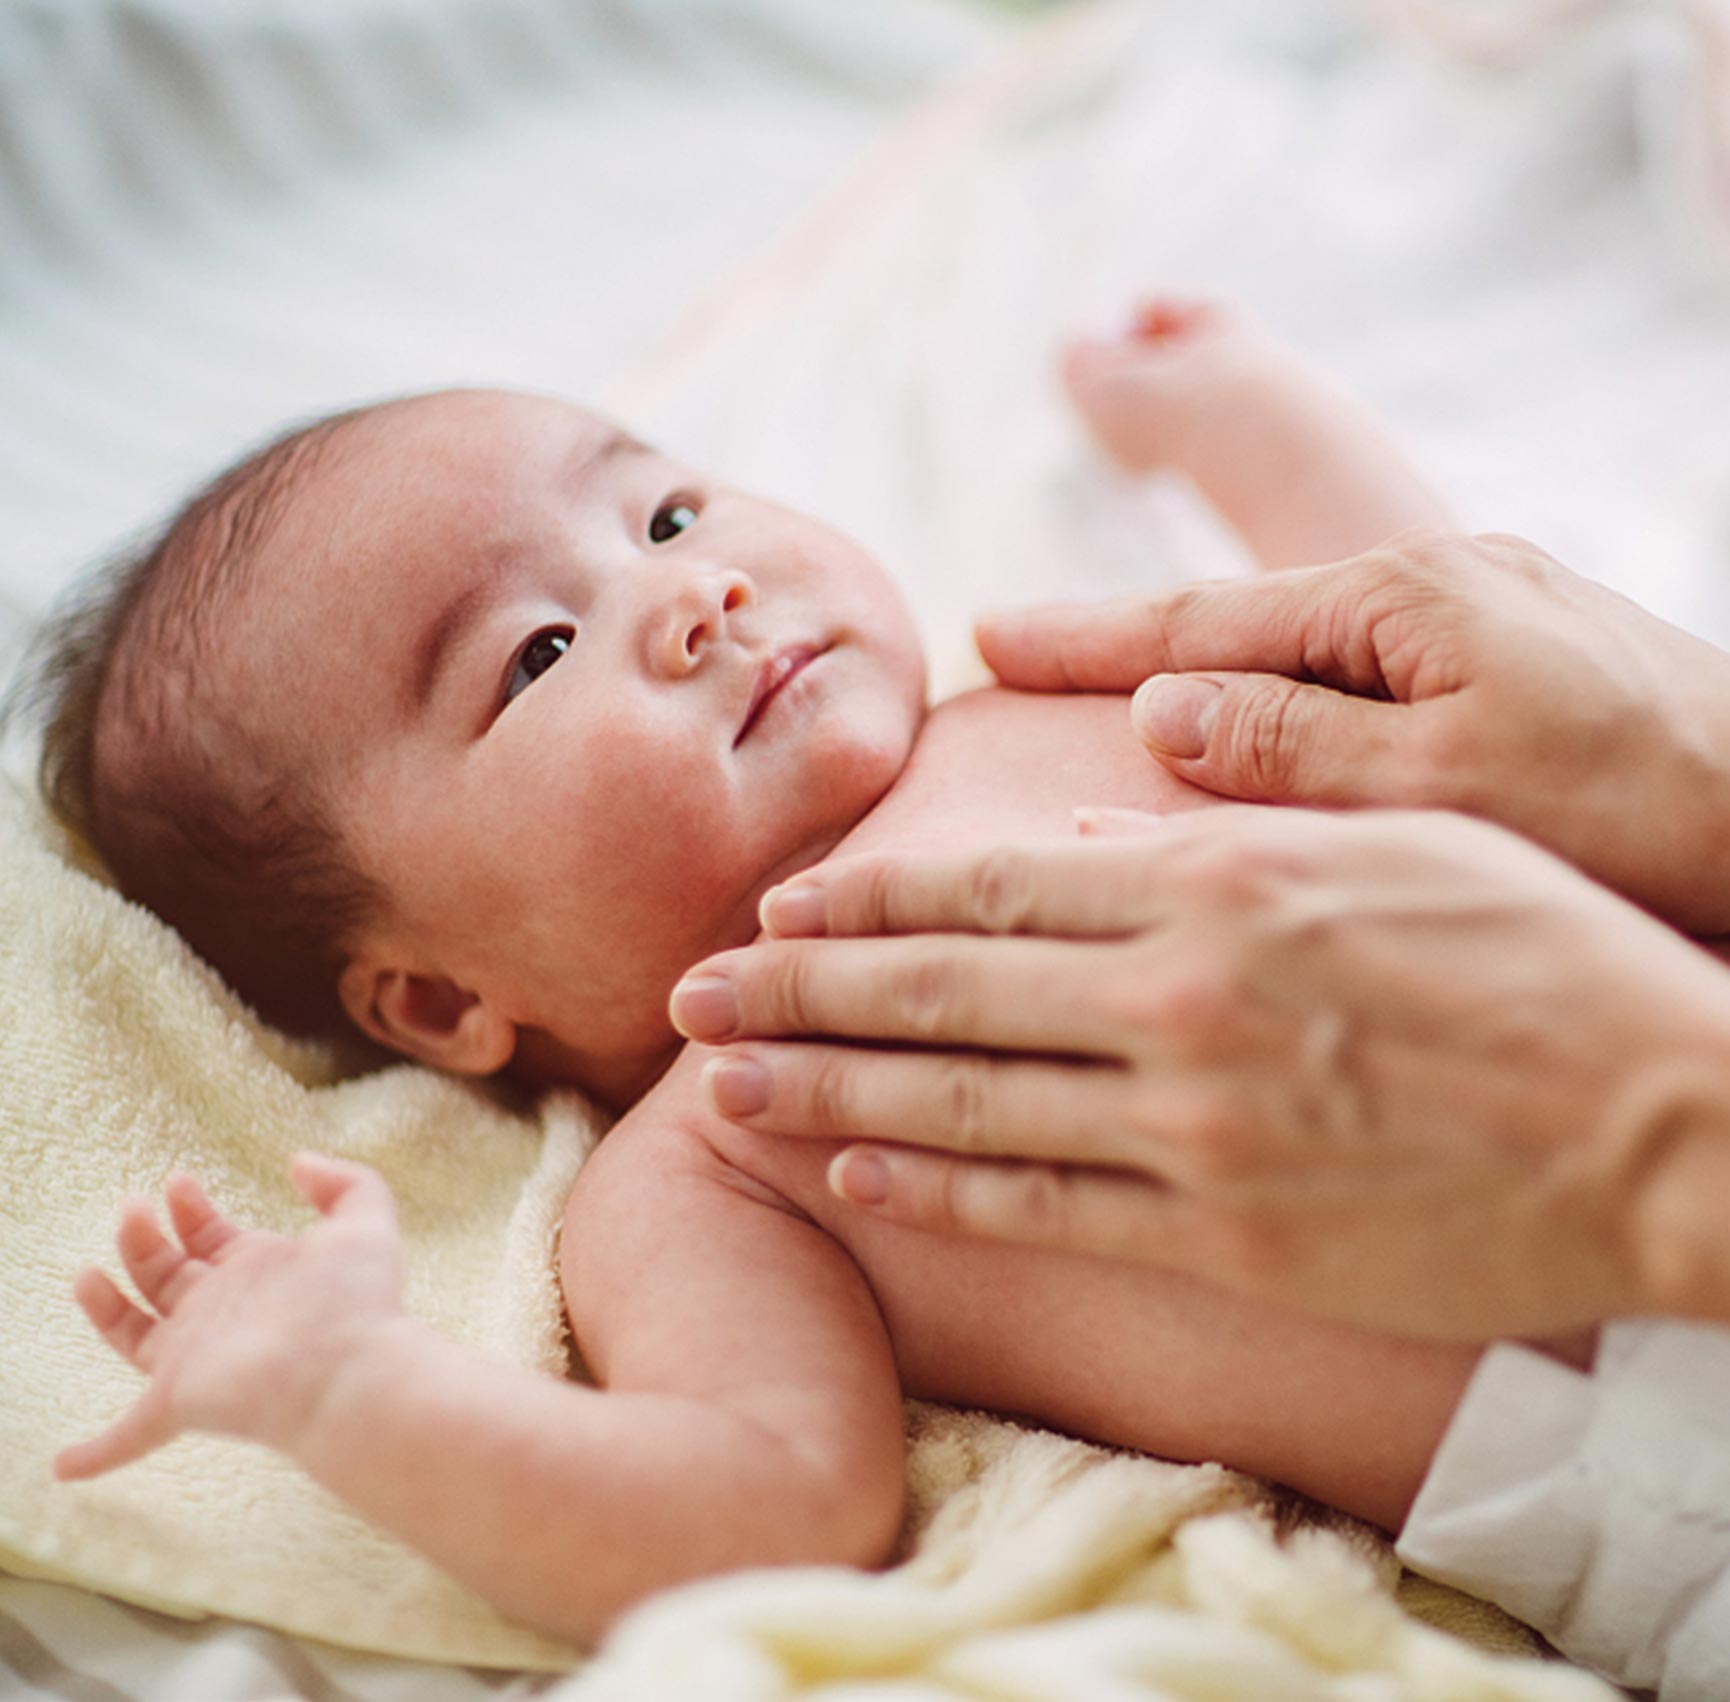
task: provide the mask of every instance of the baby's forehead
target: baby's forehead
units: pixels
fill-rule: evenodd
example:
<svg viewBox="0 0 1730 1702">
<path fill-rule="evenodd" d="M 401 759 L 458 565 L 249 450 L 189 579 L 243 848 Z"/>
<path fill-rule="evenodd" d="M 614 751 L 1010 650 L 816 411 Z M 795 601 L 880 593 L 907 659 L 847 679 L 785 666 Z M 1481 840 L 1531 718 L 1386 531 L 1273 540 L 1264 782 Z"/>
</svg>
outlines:
<svg viewBox="0 0 1730 1702">
<path fill-rule="evenodd" d="M 621 445 L 647 452 L 610 420 L 582 406 L 551 396 L 500 390 L 455 390 L 416 396 L 376 406 L 355 417 L 336 454 L 322 456 L 296 479 L 282 527 L 282 554 L 295 562 L 337 551 L 358 570 L 374 561 L 401 563 L 404 551 L 440 545 L 481 547 L 487 537 L 535 527 L 546 518 L 579 469 L 607 461 L 610 450 Z"/>
<path fill-rule="evenodd" d="M 521 468 L 525 452 L 554 459 L 587 457 L 624 434 L 613 420 L 564 398 L 530 392 L 490 389 L 460 389 L 421 394 L 382 404 L 357 417 L 352 446 L 361 457 L 378 458 L 409 453 L 430 459 L 440 467 L 476 478 Z"/>
<path fill-rule="evenodd" d="M 243 654 L 300 650 L 311 667 L 330 632 L 418 616 L 424 599 L 447 596 L 459 585 L 507 561 L 532 558 L 539 549 L 555 548 L 570 516 L 570 494 L 586 480 L 601 480 L 618 447 L 647 452 L 605 416 L 556 397 L 503 390 L 458 390 L 403 398 L 348 417 L 339 434 L 318 455 L 287 469 L 278 512 L 248 578 L 248 592 L 232 610 L 232 635 Z"/>
</svg>

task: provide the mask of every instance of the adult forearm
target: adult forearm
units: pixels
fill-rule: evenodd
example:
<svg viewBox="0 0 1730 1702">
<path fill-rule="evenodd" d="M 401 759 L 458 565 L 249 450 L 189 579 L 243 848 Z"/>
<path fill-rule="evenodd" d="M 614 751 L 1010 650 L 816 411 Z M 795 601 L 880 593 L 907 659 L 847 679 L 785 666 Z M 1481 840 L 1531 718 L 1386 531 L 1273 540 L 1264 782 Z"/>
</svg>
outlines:
<svg viewBox="0 0 1730 1702">
<path fill-rule="evenodd" d="M 294 1456 L 313 1477 L 370 1520 L 402 1539 L 510 1616 L 576 1642 L 592 1642 L 619 1612 L 656 1589 L 732 1567 L 806 1563 L 876 1563 L 893 1539 L 898 1510 L 853 1492 L 788 1439 L 722 1407 L 681 1398 L 598 1391 L 496 1363 L 410 1320 L 402 1320 L 333 1390 Z"/>
</svg>

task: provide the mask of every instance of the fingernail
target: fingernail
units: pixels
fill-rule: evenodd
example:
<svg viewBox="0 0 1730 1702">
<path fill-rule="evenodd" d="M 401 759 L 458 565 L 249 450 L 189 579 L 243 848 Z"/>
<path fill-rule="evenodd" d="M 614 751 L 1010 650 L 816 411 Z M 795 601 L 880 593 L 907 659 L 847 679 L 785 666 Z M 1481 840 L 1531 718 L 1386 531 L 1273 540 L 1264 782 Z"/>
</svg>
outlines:
<svg viewBox="0 0 1730 1702">
<path fill-rule="evenodd" d="M 1157 832 L 1164 824 L 1166 818 L 1158 813 L 1103 806 L 1095 807 L 1084 806 L 1075 808 L 1073 814 L 1079 835 L 1090 837 L 1132 836 Z"/>
<path fill-rule="evenodd" d="M 737 1027 L 739 1018 L 737 999 L 731 982 L 723 978 L 710 976 L 694 976 L 681 981 L 674 989 L 669 1006 L 670 1016 L 676 1029 L 688 1038 L 705 1041 L 718 1041 L 730 1037 Z"/>
<path fill-rule="evenodd" d="M 847 1151 L 838 1155 L 829 1167 L 828 1180 L 831 1191 L 843 1198 L 862 1205 L 879 1205 L 887 1199 L 889 1188 L 889 1170 L 883 1159 L 874 1153 Z"/>
<path fill-rule="evenodd" d="M 721 1057 L 704 1065 L 702 1076 L 715 1106 L 722 1115 L 731 1118 L 752 1116 L 766 1109 L 770 1095 L 770 1074 L 758 1060 L 742 1057 Z"/>
<path fill-rule="evenodd" d="M 1221 689 L 1217 682 L 1195 676 L 1155 675 L 1137 690 L 1131 706 L 1132 725 L 1142 741 L 1157 751 L 1183 760 L 1205 755 L 1209 735 L 1218 713 Z"/>
<path fill-rule="evenodd" d="M 766 932 L 781 937 L 822 935 L 826 930 L 827 903 L 826 896 L 820 887 L 809 885 L 791 885 L 770 888 L 760 903 L 759 920 Z"/>
</svg>

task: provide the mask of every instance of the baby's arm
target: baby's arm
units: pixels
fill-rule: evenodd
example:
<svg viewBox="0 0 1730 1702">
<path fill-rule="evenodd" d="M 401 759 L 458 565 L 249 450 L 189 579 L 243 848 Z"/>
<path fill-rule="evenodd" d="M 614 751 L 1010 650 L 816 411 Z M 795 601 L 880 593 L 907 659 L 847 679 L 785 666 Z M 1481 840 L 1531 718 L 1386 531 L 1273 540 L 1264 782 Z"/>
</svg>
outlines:
<svg viewBox="0 0 1730 1702">
<path fill-rule="evenodd" d="M 103 1436 L 61 1454 L 60 1476 L 87 1477 L 135 1459 L 187 1429 L 215 1430 L 265 1442 L 296 1459 L 317 1481 L 516 1618 L 577 1641 L 592 1641 L 618 1612 L 653 1589 L 729 1567 L 810 1562 L 874 1563 L 885 1558 L 898 1527 L 903 1483 L 900 1397 L 887 1339 L 864 1281 L 840 1247 L 808 1223 L 737 1187 L 698 1141 L 626 1119 L 592 1159 L 567 1212 L 565 1274 L 595 1286 L 577 1326 L 605 1393 L 504 1365 L 411 1319 L 400 1310 L 402 1255 L 384 1182 L 364 1167 L 302 1157 L 294 1177 L 325 1217 L 298 1239 L 237 1230 L 183 1177 L 167 1190 L 181 1248 L 162 1236 L 147 1208 L 130 1207 L 120 1237 L 127 1268 L 160 1317 L 139 1310 L 95 1272 L 80 1278 L 78 1296 L 105 1339 L 152 1377 L 137 1405 Z"/>
<path fill-rule="evenodd" d="M 1327 562 L 1364 552 L 1404 529 L 1456 526 L 1450 506 L 1410 462 L 1388 428 L 1363 401 L 1244 312 L 1224 303 L 1164 297 L 1146 303 L 1133 331 L 1116 339 L 1086 339 L 1070 346 L 1064 368 L 1069 394 L 1099 445 L 1126 469 L 1181 471 L 1239 533 L 1262 566 L 1272 568 Z"/>
</svg>

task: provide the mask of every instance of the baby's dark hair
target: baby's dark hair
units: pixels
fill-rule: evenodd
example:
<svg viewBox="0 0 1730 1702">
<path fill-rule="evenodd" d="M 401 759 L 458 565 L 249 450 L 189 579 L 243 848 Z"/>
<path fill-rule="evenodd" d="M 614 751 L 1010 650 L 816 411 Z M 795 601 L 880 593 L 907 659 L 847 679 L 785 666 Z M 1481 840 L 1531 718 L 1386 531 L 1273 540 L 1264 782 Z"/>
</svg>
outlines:
<svg viewBox="0 0 1730 1702">
<path fill-rule="evenodd" d="M 37 637 L 10 706 L 43 725 L 39 780 L 52 811 L 99 854 L 124 893 L 164 918 L 264 1019 L 298 1035 L 336 1035 L 350 1028 L 336 990 L 346 941 L 382 904 L 382 894 L 346 856 L 322 782 L 265 745 L 211 688 L 209 668 L 228 611 L 254 575 L 261 551 L 300 486 L 368 409 L 357 409 L 293 429 L 226 469 L 193 496 L 142 546 L 128 549 L 73 590 Z"/>
</svg>

